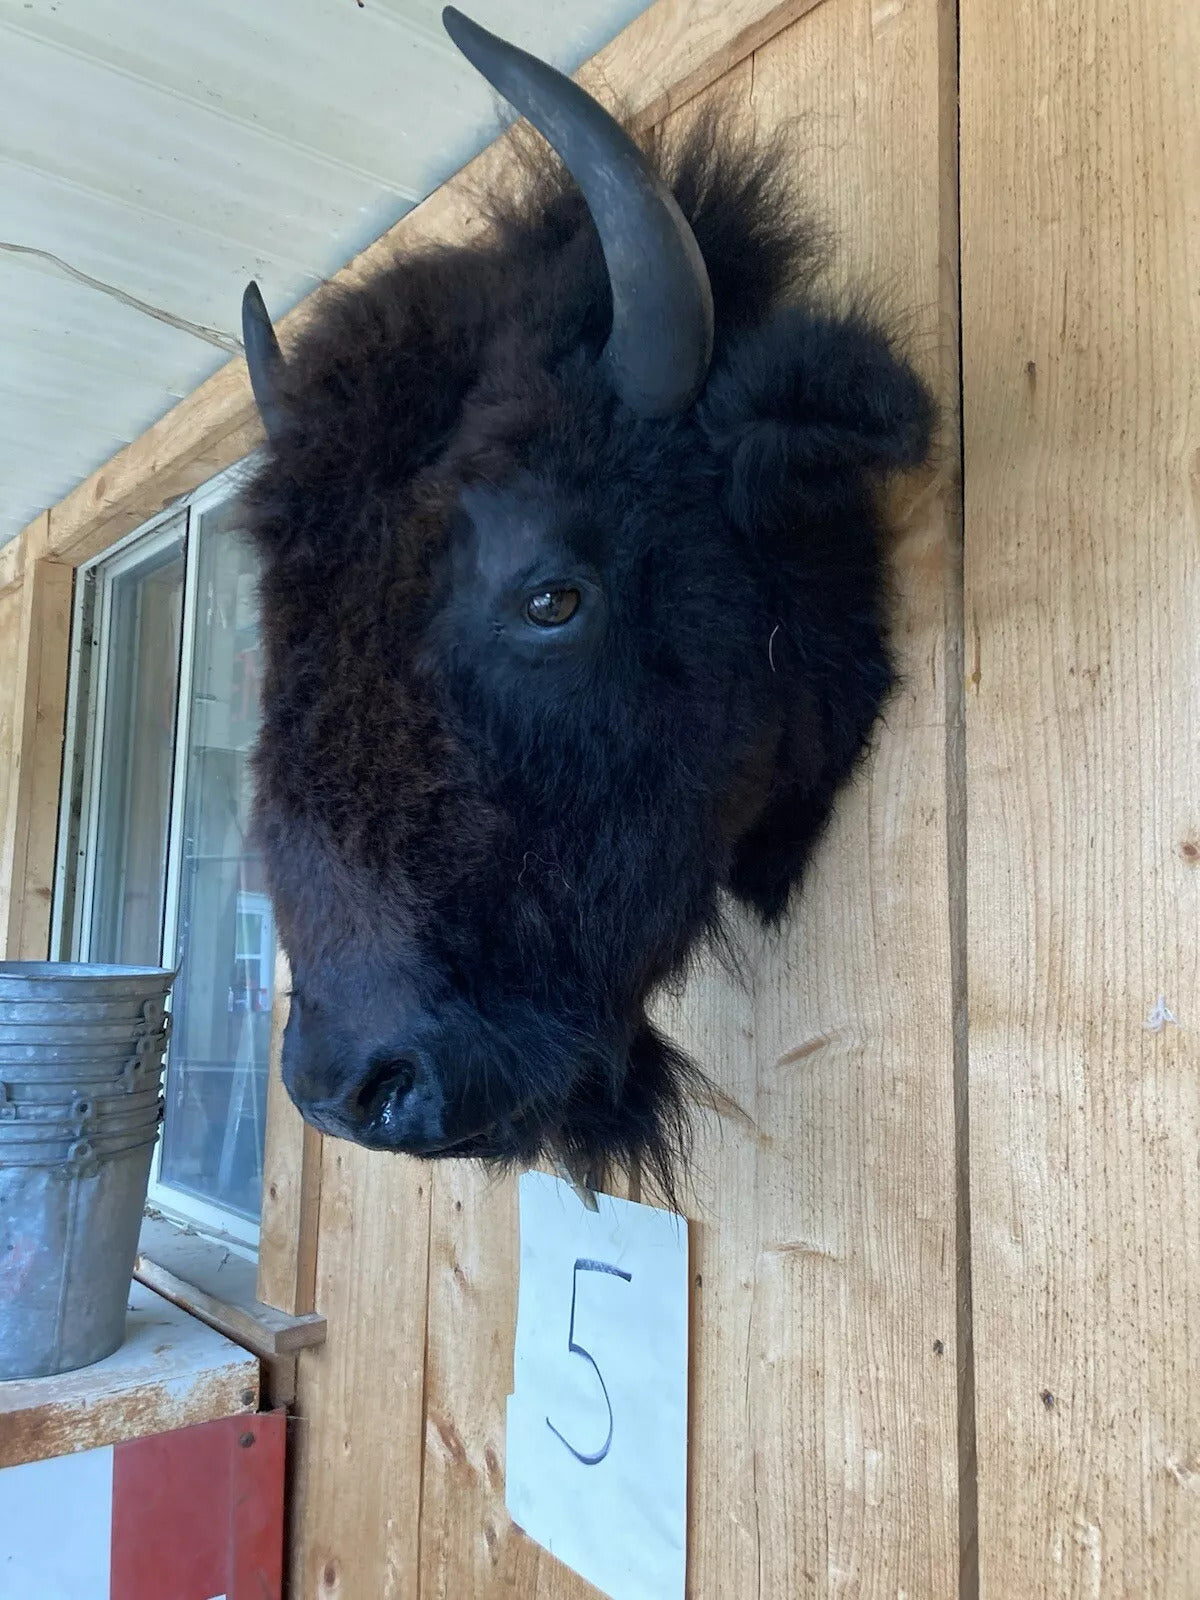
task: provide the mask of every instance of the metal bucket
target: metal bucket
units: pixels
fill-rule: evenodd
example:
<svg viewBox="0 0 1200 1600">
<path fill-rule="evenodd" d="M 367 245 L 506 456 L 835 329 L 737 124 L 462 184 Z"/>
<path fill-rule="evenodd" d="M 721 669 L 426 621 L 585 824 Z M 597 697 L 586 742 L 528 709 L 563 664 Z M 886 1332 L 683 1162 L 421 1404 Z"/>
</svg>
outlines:
<svg viewBox="0 0 1200 1600">
<path fill-rule="evenodd" d="M 41 1376 L 87 1365 L 112 1353 L 123 1340 L 127 1298 L 161 1110 L 159 1083 L 167 1030 L 162 1007 L 174 974 L 156 969 L 69 964 L 0 962 L 0 1380 Z"/>
</svg>

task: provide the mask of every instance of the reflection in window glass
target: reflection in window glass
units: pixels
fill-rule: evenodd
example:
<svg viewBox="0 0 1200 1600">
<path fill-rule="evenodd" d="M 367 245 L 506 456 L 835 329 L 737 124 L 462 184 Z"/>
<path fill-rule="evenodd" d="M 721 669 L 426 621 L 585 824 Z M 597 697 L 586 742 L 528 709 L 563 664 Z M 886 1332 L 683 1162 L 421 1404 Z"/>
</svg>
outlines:
<svg viewBox="0 0 1200 1600">
<path fill-rule="evenodd" d="M 107 639 L 103 668 L 104 700 L 98 723 L 101 751 L 96 817 L 95 867 L 85 945 L 92 961 L 158 965 L 162 941 L 184 578 L 184 545 L 178 534 L 109 579 Z"/>
<path fill-rule="evenodd" d="M 260 653 L 256 599 L 257 561 L 238 533 L 236 503 L 193 517 L 193 536 L 199 539 L 195 600 L 196 622 L 191 678 L 185 711 L 184 794 L 178 900 L 177 955 L 180 971 L 174 990 L 174 1025 L 167 1078 L 167 1101 L 159 1182 L 258 1220 L 275 943 L 272 913 L 258 857 L 247 840 L 251 790 L 249 757 L 258 726 Z"/>
</svg>

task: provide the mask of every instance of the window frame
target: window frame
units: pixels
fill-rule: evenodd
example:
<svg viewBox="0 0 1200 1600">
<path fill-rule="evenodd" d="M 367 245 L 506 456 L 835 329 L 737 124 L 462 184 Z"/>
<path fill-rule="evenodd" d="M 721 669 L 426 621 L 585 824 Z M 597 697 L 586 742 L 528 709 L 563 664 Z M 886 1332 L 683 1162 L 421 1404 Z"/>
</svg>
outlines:
<svg viewBox="0 0 1200 1600">
<path fill-rule="evenodd" d="M 77 580 L 68 696 L 67 725 L 74 735 L 64 756 L 63 785 L 64 813 L 60 813 L 55 890 L 51 938 L 57 959 L 88 959 L 96 875 L 95 868 L 101 811 L 100 794 L 102 768 L 96 745 L 100 713 L 108 694 L 108 642 L 111 631 L 115 582 L 177 540 L 184 546 L 185 566 L 189 542 L 188 507 L 177 505 L 80 570 Z M 178 706 L 177 702 L 171 782 L 174 788 L 178 740 Z M 70 927 L 64 926 L 67 888 L 72 887 Z M 78 815 L 65 812 L 78 786 Z M 160 952 L 166 948 L 160 927 Z M 184 637 L 181 625 L 180 646 L 183 653 Z"/>
<path fill-rule="evenodd" d="M 179 934 L 192 681 L 196 654 L 199 597 L 196 583 L 201 546 L 198 520 L 238 495 L 258 453 L 231 466 L 78 567 L 73 605 L 66 722 L 51 930 L 51 952 L 55 959 L 88 959 L 101 809 L 99 802 L 103 759 L 98 743 L 107 693 L 107 661 L 114 582 L 174 540 L 182 541 L 184 566 L 180 643 L 172 749 L 166 873 L 158 955 L 164 967 L 173 965 Z M 147 1196 L 148 1209 L 213 1238 L 251 1259 L 257 1254 L 262 1224 L 161 1180 L 163 1138 L 154 1147 Z M 163 1084 L 171 1072 L 171 1048 L 168 1043 Z"/>
</svg>

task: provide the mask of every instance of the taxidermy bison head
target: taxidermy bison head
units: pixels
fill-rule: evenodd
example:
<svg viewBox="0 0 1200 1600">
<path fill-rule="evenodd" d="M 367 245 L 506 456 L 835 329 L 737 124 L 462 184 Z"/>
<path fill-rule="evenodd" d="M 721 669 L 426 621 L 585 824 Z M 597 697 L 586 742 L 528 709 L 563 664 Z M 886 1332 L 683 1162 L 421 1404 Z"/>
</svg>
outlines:
<svg viewBox="0 0 1200 1600">
<path fill-rule="evenodd" d="M 578 1175 L 643 1158 L 667 1181 L 686 1134 L 691 1065 L 649 1022 L 646 1005 L 717 928 L 726 891 L 770 922 L 783 914 L 839 787 L 853 770 L 892 680 L 884 626 L 882 478 L 927 457 L 933 409 L 926 389 L 869 318 L 821 301 L 813 230 L 796 220 L 781 153 L 756 152 L 708 117 L 674 150 L 648 154 L 572 81 L 447 9 L 443 19 L 458 48 L 558 153 L 530 137 L 510 194 L 488 196 L 488 226 L 471 244 L 409 252 L 363 286 L 329 290 L 285 360 L 254 284 L 244 298 L 245 346 L 269 447 L 247 497 L 260 558 L 265 675 L 256 821 L 295 987 L 284 1047 L 285 1083 L 307 1119 L 326 1132 L 381 1150 L 514 1161 L 554 1155 Z"/>
</svg>

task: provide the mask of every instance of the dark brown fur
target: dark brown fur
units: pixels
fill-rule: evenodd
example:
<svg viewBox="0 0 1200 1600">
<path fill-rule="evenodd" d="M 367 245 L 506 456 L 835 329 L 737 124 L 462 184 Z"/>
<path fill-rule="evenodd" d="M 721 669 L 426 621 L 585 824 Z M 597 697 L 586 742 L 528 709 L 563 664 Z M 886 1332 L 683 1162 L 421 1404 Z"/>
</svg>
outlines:
<svg viewBox="0 0 1200 1600">
<path fill-rule="evenodd" d="M 528 153 L 513 196 L 492 197 L 490 230 L 478 243 L 408 255 L 359 290 L 329 292 L 291 359 L 279 399 L 281 426 L 247 499 L 260 554 L 267 675 L 257 768 L 258 825 L 297 992 L 284 1060 L 291 1093 L 319 1127 L 381 1147 L 522 1161 L 550 1149 L 582 1169 L 647 1157 L 666 1181 L 685 1135 L 689 1062 L 647 1022 L 648 997 L 684 972 L 698 942 L 718 927 L 722 891 L 733 892 L 771 922 L 782 914 L 840 787 L 856 764 L 890 683 L 878 483 L 927 456 L 933 412 L 926 390 L 869 317 L 824 305 L 818 290 L 822 253 L 792 196 L 783 149 L 758 153 L 727 138 L 711 116 L 660 161 L 699 242 L 713 284 L 717 345 L 706 391 L 686 416 L 647 422 L 620 406 L 596 363 L 611 317 L 603 257 L 582 200 L 555 160 Z M 511 598 L 552 568 L 584 595 L 572 642 L 523 632 Z"/>
</svg>

